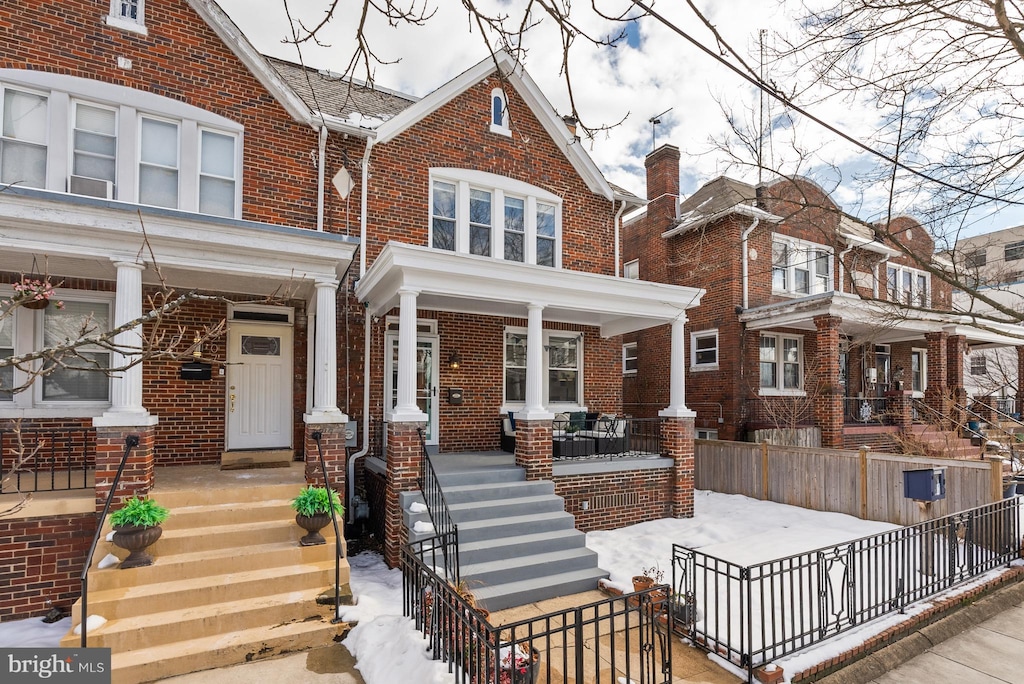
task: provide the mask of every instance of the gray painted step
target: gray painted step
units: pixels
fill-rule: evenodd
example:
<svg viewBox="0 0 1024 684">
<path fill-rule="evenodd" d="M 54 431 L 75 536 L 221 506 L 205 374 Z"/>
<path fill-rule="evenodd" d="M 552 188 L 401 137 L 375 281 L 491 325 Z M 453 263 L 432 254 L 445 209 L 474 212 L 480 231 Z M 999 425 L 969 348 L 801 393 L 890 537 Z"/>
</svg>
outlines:
<svg viewBox="0 0 1024 684">
<path fill-rule="evenodd" d="M 466 580 L 471 589 L 475 586 L 494 586 L 522 580 L 543 578 L 549 576 L 580 570 L 597 568 L 597 553 L 585 548 L 579 548 L 527 555 L 470 564 L 465 564 L 460 549 L 460 568 L 461 578 Z"/>
<path fill-rule="evenodd" d="M 514 517 L 546 512 L 558 513 L 563 512 L 565 508 L 563 499 L 550 494 L 539 496 L 527 496 L 494 500 L 470 502 L 449 505 L 452 520 L 461 527 L 467 522 L 489 519 Z"/>
<path fill-rule="evenodd" d="M 596 568 L 581 570 L 495 585 L 478 587 L 470 586 L 478 603 L 488 610 L 493 611 L 566 595 L 592 590 L 596 588 L 599 580 L 608 577 L 608 573 Z"/>
<path fill-rule="evenodd" d="M 490 467 L 483 469 L 452 473 L 438 473 L 438 479 L 443 489 L 452 486 L 488 484 L 493 483 L 522 481 L 526 480 L 525 470 L 521 467 L 511 466 Z"/>
<path fill-rule="evenodd" d="M 554 483 L 550 481 L 514 481 L 452 486 L 442 485 L 446 500 L 450 505 L 531 496 L 554 496 Z"/>
<path fill-rule="evenodd" d="M 559 530 L 575 529 L 574 517 L 567 513 L 548 512 L 535 514 L 485 520 L 469 521 L 458 525 L 460 543 L 477 541 Z"/>
<path fill-rule="evenodd" d="M 471 542 L 460 543 L 460 563 L 466 565 L 494 561 L 526 555 L 585 547 L 585 535 L 574 529 L 567 529 Z"/>
</svg>

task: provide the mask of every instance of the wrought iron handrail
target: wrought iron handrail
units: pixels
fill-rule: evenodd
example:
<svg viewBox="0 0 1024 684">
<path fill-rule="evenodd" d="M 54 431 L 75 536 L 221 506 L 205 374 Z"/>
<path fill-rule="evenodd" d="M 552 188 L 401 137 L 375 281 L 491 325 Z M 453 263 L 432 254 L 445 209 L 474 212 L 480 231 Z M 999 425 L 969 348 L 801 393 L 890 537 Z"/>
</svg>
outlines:
<svg viewBox="0 0 1024 684">
<path fill-rule="evenodd" d="M 971 428 L 966 423 L 958 423 L 949 416 L 943 414 L 919 399 L 913 399 L 913 406 L 916 410 L 925 412 L 935 418 L 937 422 L 948 421 L 952 422 L 955 428 L 969 433 L 972 437 L 984 440 L 984 435 L 980 432 Z M 974 413 L 966 409 L 955 404 L 953 408 L 959 408 L 967 412 Z"/>
<path fill-rule="evenodd" d="M 1024 422 L 1004 413 L 980 400 L 974 399 L 971 402 L 971 407 L 957 406 L 957 408 L 999 431 L 1005 439 L 1010 453 L 1011 468 L 1015 469 L 1021 466 L 1017 451 L 1017 434 L 1003 427 L 1001 423 L 1005 421 L 1011 421 L 1024 428 Z M 993 413 L 998 420 L 994 423 L 972 408 L 977 405 L 987 409 Z"/>
<path fill-rule="evenodd" d="M 449 579 L 457 584 L 460 578 L 458 550 L 458 528 L 452 519 L 450 509 L 426 447 L 425 438 L 423 428 L 417 428 L 422 452 L 422 459 L 421 470 L 418 482 L 430 518 L 437 536 L 454 535 L 455 542 L 451 550 L 445 550 L 444 555 L 445 569 Z"/>
<path fill-rule="evenodd" d="M 329 506 L 336 539 L 335 558 L 335 603 L 332 624 L 337 624 L 341 622 L 339 615 L 340 605 L 340 563 L 342 551 L 342 539 L 335 509 L 333 504 L 334 498 L 331 493 L 336 494 L 340 497 L 336 489 L 332 487 L 329 481 L 322 446 L 322 431 L 315 431 L 310 434 L 317 446 L 320 466 L 324 482 L 324 486 L 328 491 L 328 500 L 331 505 Z"/>
<path fill-rule="evenodd" d="M 80 576 L 81 586 L 81 612 L 80 616 L 81 638 L 81 647 L 87 647 L 88 596 L 88 575 L 110 506 L 115 495 L 128 457 L 132 449 L 138 446 L 140 442 L 139 435 L 128 435 L 125 439 L 125 446 L 123 454 L 103 507 L 97 521 L 96 530 L 92 543 L 86 557 L 84 567 Z"/>
<path fill-rule="evenodd" d="M 889 531 L 785 557 L 746 566 L 678 545 L 673 545 L 673 593 L 694 607 L 689 621 L 683 621 L 693 642 L 712 652 L 723 654 L 750 674 L 758 666 L 813 645 L 880 617 L 905 611 L 906 607 L 966 582 L 1000 566 L 1008 566 L 1019 557 L 1021 496 Z"/>
</svg>

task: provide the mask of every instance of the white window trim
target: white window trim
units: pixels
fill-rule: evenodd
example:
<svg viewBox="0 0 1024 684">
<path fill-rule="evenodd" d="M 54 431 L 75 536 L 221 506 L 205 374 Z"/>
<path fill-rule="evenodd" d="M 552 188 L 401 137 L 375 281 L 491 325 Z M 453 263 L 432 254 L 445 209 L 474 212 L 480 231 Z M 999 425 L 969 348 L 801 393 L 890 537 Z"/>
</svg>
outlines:
<svg viewBox="0 0 1024 684">
<path fill-rule="evenodd" d="M 719 330 L 716 328 L 691 332 L 690 337 L 690 370 L 696 372 L 710 371 L 719 369 L 720 348 L 719 339 Z M 697 342 L 698 338 L 706 338 L 713 336 L 715 340 L 715 362 L 711 363 L 697 364 Z"/>
<path fill-rule="evenodd" d="M 915 398 L 923 398 L 927 389 L 927 372 L 928 366 L 927 349 L 923 348 L 911 348 L 912 355 L 916 352 L 920 352 L 921 356 L 921 378 L 922 390 L 914 390 L 913 385 L 913 366 L 911 361 L 910 376 L 910 380 L 909 384 Z"/>
<path fill-rule="evenodd" d="M 145 36 L 148 36 L 148 30 L 145 24 L 145 0 L 139 0 L 138 5 L 138 20 L 133 20 L 120 16 L 120 0 L 111 0 L 110 5 L 110 13 L 105 18 L 106 24 L 112 27 L 127 31 L 138 33 Z"/>
<path fill-rule="evenodd" d="M 908 266 L 890 263 L 886 265 L 886 300 L 903 306 L 916 306 L 924 308 L 931 306 L 931 287 L 930 274 L 926 271 Z M 904 272 L 911 274 L 911 303 L 907 304 L 904 297 L 903 278 Z M 919 276 L 924 276 L 925 282 L 924 303 L 918 302 L 917 281 Z M 895 284 L 889 277 L 889 269 L 895 270 Z"/>
<path fill-rule="evenodd" d="M 758 378 L 759 396 L 806 396 L 806 392 L 803 387 L 805 371 L 805 366 L 803 336 L 783 333 L 761 333 L 761 337 L 771 337 L 776 339 L 777 386 L 773 387 L 760 387 L 760 359 L 758 363 Z M 784 369 L 781 355 L 783 348 L 783 339 L 793 339 L 798 341 L 798 354 L 800 389 L 779 387 L 784 383 Z"/>
<path fill-rule="evenodd" d="M 74 164 L 75 146 L 74 135 L 77 128 L 78 105 L 83 105 L 105 110 L 112 111 L 114 115 L 114 136 L 115 140 L 114 163 L 114 178 L 112 182 L 116 194 L 118 183 L 119 171 L 121 162 L 120 113 L 118 108 L 99 103 L 95 103 L 76 97 L 71 99 L 71 105 L 69 115 L 68 164 L 68 190 L 70 194 L 70 179 L 74 172 Z"/>
<path fill-rule="evenodd" d="M 232 161 L 234 173 L 232 180 L 234 185 L 234 213 L 229 218 L 240 218 L 240 207 L 243 200 L 242 195 L 241 181 L 243 170 L 243 160 L 240 154 L 241 146 L 241 134 L 199 124 L 197 138 L 196 167 L 196 184 L 195 201 L 197 214 L 199 212 L 201 179 L 204 176 L 226 180 L 226 178 L 212 174 L 204 174 L 202 170 L 202 148 L 203 132 L 208 132 L 232 138 L 234 142 L 234 157 Z"/>
<path fill-rule="evenodd" d="M 548 401 L 549 392 L 548 355 L 547 350 L 542 350 L 542 357 L 544 361 L 542 395 L 545 406 L 548 410 L 555 413 L 587 410 L 584 400 L 585 394 L 585 372 L 584 339 L 582 333 L 568 330 L 555 330 L 543 329 L 542 346 L 548 346 L 551 337 L 569 337 L 578 336 L 577 345 L 577 352 L 578 394 L 576 402 L 555 403 Z M 524 408 L 526 402 L 510 402 L 506 400 L 505 351 L 505 341 L 508 334 L 520 335 L 526 344 L 527 329 L 520 327 L 505 327 L 501 337 L 502 353 L 502 406 L 499 413 L 505 414 L 509 411 L 516 411 Z"/>
<path fill-rule="evenodd" d="M 695 428 L 695 439 L 718 440 L 718 429 L 699 428 Z"/>
<path fill-rule="evenodd" d="M 64 402 L 42 401 L 42 381 L 37 379 L 32 386 L 13 395 L 12 401 L 0 402 L 0 419 L 29 418 L 51 418 L 94 417 L 102 415 L 110 406 L 110 402 Z M 43 338 L 43 311 L 26 309 L 19 306 L 13 313 L 15 326 L 14 350 L 17 356 L 37 349 Z M 115 311 L 115 293 L 60 288 L 58 293 L 60 301 L 83 301 L 108 303 L 111 320 Z M 16 368 L 13 373 L 15 386 L 25 382 L 27 375 Z M 0 298 L 7 299 L 13 294 L 13 288 L 3 285 L 0 289 Z"/>
<path fill-rule="evenodd" d="M 788 262 L 786 267 L 787 275 L 787 289 L 776 289 L 774 282 L 774 257 L 772 254 L 772 267 L 771 284 L 773 294 L 792 297 L 806 297 L 824 292 L 830 292 L 835 290 L 834 264 L 834 253 L 831 247 L 824 245 L 777 233 L 772 233 L 772 245 L 777 242 L 785 244 L 787 248 Z M 793 253 L 809 254 L 811 250 L 827 252 L 828 258 L 828 284 L 827 289 L 819 290 L 817 286 L 817 278 L 814 268 L 814 261 L 808 260 L 802 263 L 793 259 Z M 808 278 L 809 292 L 805 293 L 795 290 L 796 280 L 795 273 L 798 267 L 805 267 L 808 272 Z"/>
<path fill-rule="evenodd" d="M 491 173 L 465 169 L 431 168 L 428 183 L 429 190 L 427 219 L 428 223 L 427 246 L 433 246 L 433 194 L 435 181 L 451 183 L 456 185 L 455 253 L 469 255 L 469 197 L 471 189 L 489 190 L 492 194 L 492 255 L 484 258 L 504 259 L 504 215 L 506 194 L 525 200 L 525 214 L 524 261 L 511 263 L 537 264 L 537 203 L 553 205 L 555 212 L 554 261 L 553 268 L 562 269 L 562 200 L 557 195 L 533 185 Z"/>
<path fill-rule="evenodd" d="M 623 375 L 636 375 L 638 371 L 638 368 L 628 369 L 626 368 L 627 359 L 633 359 L 638 361 L 638 344 L 634 342 L 622 344 L 622 371 Z M 632 355 L 627 352 L 628 348 L 632 350 Z"/>
<path fill-rule="evenodd" d="M 639 259 L 634 259 L 624 263 L 622 277 L 626 279 L 639 279 Z"/>
<path fill-rule="evenodd" d="M 23 93 L 44 98 L 46 102 L 46 111 L 47 121 L 44 141 L 42 144 L 46 151 L 44 176 L 47 189 L 50 183 L 52 169 L 51 156 L 50 152 L 53 144 L 53 113 L 52 93 L 32 87 L 26 87 L 19 84 L 0 81 L 0 118 L 2 118 L 5 95 L 6 91 L 12 90 Z M 0 120 L 0 138 L 4 137 L 2 120 Z M 38 145 L 41 143 L 29 142 L 28 144 Z"/>
<path fill-rule="evenodd" d="M 145 113 L 140 113 L 138 118 L 135 163 L 135 203 L 142 204 L 140 199 L 141 189 L 141 176 L 143 145 L 142 140 L 143 120 L 148 120 L 175 125 L 177 133 L 177 148 L 176 167 L 173 167 L 177 174 L 176 207 L 160 207 L 172 209 L 183 209 L 183 181 L 185 174 L 183 167 L 183 159 L 182 148 L 184 133 L 182 122 L 174 119 Z M 198 205 L 198 183 L 194 195 L 194 210 Z M 148 163 L 145 165 L 157 168 L 171 168 Z M 197 158 L 196 167 L 200 165 Z"/>
<path fill-rule="evenodd" d="M 511 137 L 511 131 L 509 125 L 508 100 L 504 92 L 501 88 L 496 88 L 491 91 L 491 95 L 489 101 L 489 128 L 491 132 Z M 502 103 L 502 121 L 500 125 L 494 123 L 494 99 L 500 96 Z"/>
</svg>

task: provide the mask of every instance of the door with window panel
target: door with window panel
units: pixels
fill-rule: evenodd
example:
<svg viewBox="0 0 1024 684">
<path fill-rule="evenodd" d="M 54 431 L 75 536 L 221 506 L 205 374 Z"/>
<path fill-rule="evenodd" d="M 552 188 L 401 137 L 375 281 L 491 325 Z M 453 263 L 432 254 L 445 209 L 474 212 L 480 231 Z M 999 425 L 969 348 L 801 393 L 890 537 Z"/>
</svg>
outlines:
<svg viewBox="0 0 1024 684">
<path fill-rule="evenodd" d="M 289 448 L 292 441 L 292 330 L 290 326 L 233 322 L 229 328 L 228 345 L 227 447 L 231 450 Z"/>
<path fill-rule="evenodd" d="M 438 410 L 437 391 L 438 364 L 437 355 L 438 339 L 434 337 L 419 337 L 417 340 L 415 374 L 415 399 L 417 408 L 429 417 L 425 429 L 425 442 L 429 445 L 438 445 Z M 387 411 L 393 410 L 397 404 L 398 382 L 398 336 L 390 333 L 387 337 L 387 346 L 389 350 L 386 377 L 387 381 L 386 394 L 388 400 Z"/>
</svg>

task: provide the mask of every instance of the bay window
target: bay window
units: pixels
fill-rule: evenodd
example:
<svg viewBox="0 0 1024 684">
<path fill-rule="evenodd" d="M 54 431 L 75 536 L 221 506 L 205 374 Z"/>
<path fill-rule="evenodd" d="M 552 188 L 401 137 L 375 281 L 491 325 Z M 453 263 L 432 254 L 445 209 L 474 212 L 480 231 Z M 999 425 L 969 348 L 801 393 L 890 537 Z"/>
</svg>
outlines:
<svg viewBox="0 0 1024 684">
<path fill-rule="evenodd" d="M 760 389 L 762 394 L 781 393 L 799 393 L 802 389 L 802 338 L 798 336 L 775 334 L 762 334 L 760 339 L 759 354 Z"/>
<path fill-rule="evenodd" d="M 544 351 L 543 396 L 548 405 L 562 404 L 575 407 L 582 404 L 582 335 L 566 331 L 544 331 L 543 338 Z M 504 341 L 504 401 L 511 405 L 524 403 L 526 399 L 526 387 L 527 365 L 526 357 L 527 335 L 525 329 L 506 329 Z"/>
</svg>

